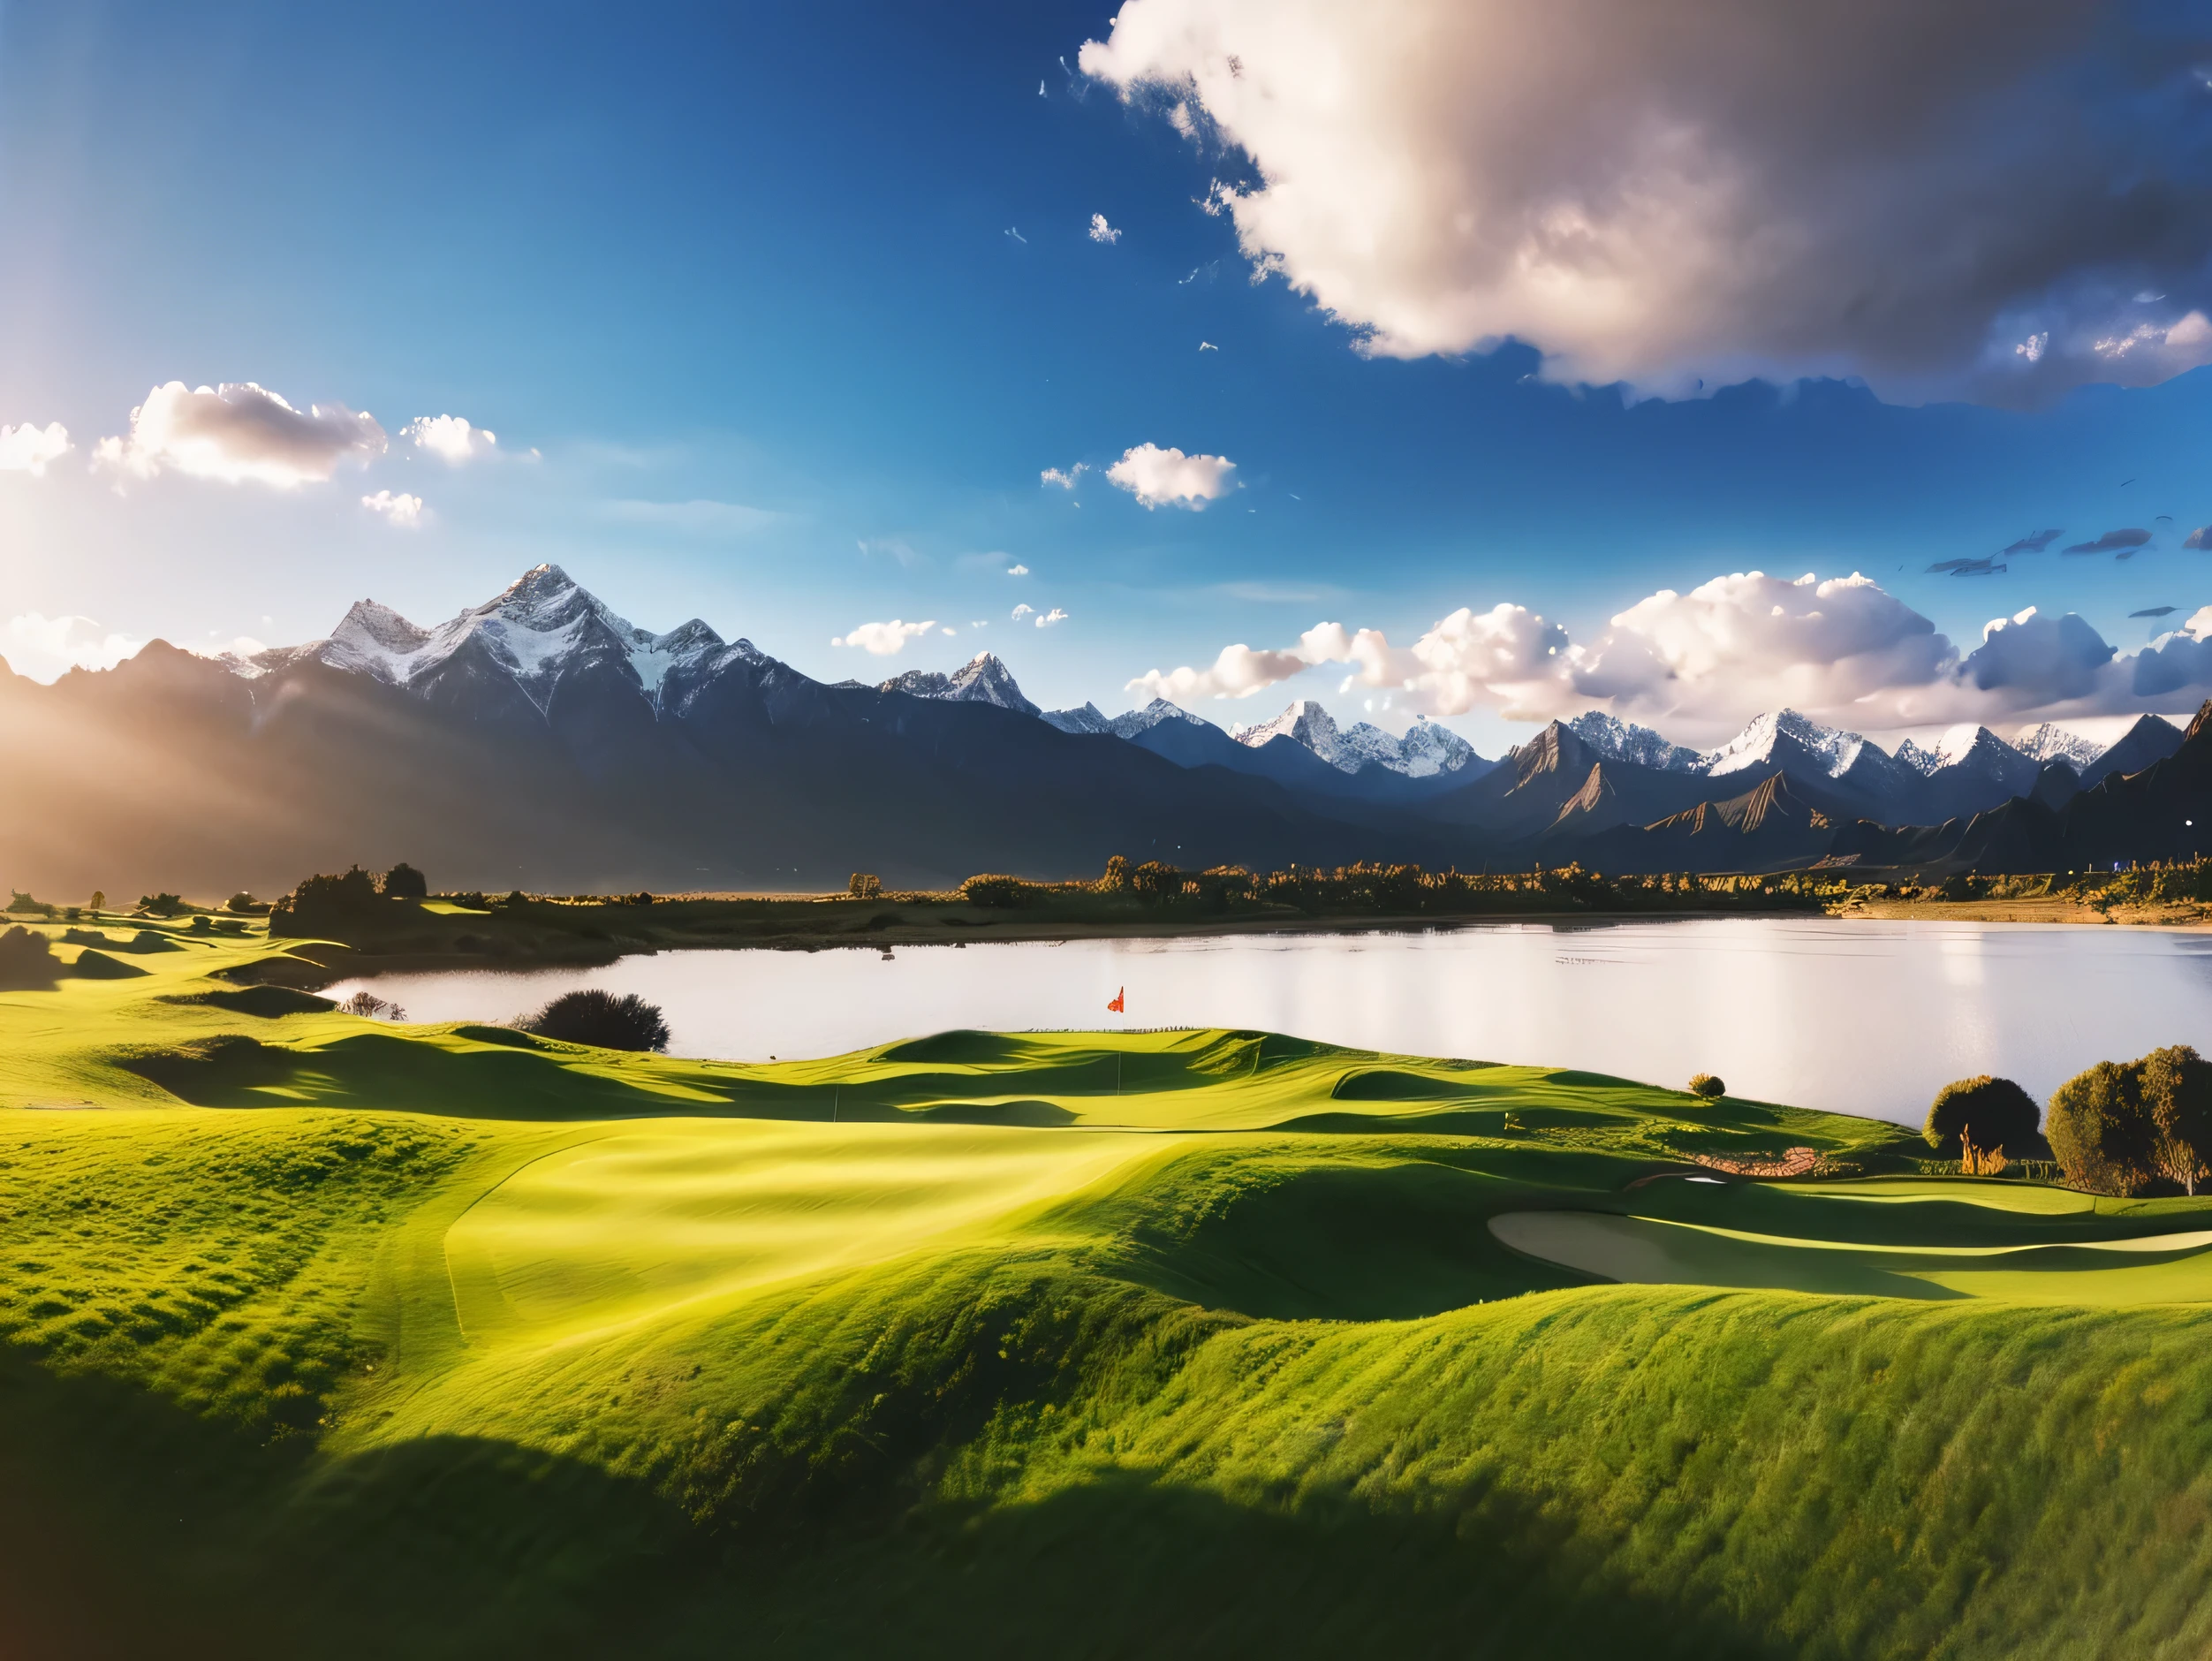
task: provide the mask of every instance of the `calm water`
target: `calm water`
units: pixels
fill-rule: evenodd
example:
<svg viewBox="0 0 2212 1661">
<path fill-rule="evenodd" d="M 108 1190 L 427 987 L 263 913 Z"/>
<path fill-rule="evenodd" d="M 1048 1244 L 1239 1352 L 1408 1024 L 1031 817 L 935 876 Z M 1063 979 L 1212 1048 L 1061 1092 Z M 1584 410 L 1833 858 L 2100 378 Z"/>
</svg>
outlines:
<svg viewBox="0 0 2212 1661">
<path fill-rule="evenodd" d="M 334 997 L 366 986 L 401 1004 L 413 1020 L 506 1020 L 580 985 L 636 992 L 663 1007 L 676 1054 L 753 1059 L 823 1056 L 949 1028 L 1031 1028 L 1205 1026 L 1258 1028 L 1380 1050 L 1572 1066 L 1678 1086 L 1700 1069 L 1719 1073 L 1737 1095 L 1920 1121 L 1935 1090 L 1952 1078 L 1988 1071 L 2013 1076 L 2040 1097 L 2089 1063 L 2188 1042 L 2212 1054 L 2212 937 L 2130 929 L 1731 920 L 1587 927 L 1516 925 L 1393 934 L 1303 935 L 787 952 L 674 952 L 587 970 L 398 975 L 340 984 Z M 1128 990 L 1125 1017 L 1104 1007 L 1120 987 Z"/>
</svg>

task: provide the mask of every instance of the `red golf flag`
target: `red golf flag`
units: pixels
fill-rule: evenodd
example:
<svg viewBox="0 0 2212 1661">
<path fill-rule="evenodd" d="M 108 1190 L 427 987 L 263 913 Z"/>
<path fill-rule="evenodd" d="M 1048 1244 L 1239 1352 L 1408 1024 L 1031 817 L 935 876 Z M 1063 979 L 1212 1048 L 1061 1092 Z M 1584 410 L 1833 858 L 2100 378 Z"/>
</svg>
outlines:
<svg viewBox="0 0 2212 1661">
<path fill-rule="evenodd" d="M 1125 987 L 1117 989 L 1117 997 L 1108 1004 L 1107 1008 L 1111 1013 L 1125 1013 Z"/>
</svg>

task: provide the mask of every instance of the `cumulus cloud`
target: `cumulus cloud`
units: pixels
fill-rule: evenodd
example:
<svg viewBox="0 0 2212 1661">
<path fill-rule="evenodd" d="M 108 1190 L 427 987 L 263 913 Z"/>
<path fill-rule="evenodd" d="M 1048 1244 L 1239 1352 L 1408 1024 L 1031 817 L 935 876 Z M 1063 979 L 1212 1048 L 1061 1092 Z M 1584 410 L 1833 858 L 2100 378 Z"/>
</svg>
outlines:
<svg viewBox="0 0 2212 1661">
<path fill-rule="evenodd" d="M 1167 504 L 1199 510 L 1232 488 L 1231 478 L 1236 465 L 1225 458 L 1209 454 L 1186 455 L 1183 451 L 1147 443 L 1130 449 L 1107 470 L 1106 476 L 1116 486 L 1133 494 L 1148 510 Z"/>
<path fill-rule="evenodd" d="M 867 622 L 856 626 L 848 634 L 831 638 L 832 648 L 858 648 L 875 656 L 890 656 L 899 653 L 908 641 L 926 634 L 938 626 L 936 619 L 910 623 L 895 618 L 886 622 Z"/>
<path fill-rule="evenodd" d="M 1057 607 L 1034 618 L 1034 626 L 1041 628 L 1051 626 L 1067 619 L 1069 614 Z"/>
<path fill-rule="evenodd" d="M 1674 394 L 1755 375 L 1863 375 L 1884 397 L 2036 401 L 2088 379 L 2145 385 L 2212 360 L 2212 183 L 2195 130 L 2202 94 L 2173 68 L 2212 53 L 2202 26 L 2150 40 L 2141 13 L 2073 0 L 1875 0 L 1774 7 L 1757 0 L 1570 0 L 1536 8 L 1504 0 L 1405 0 L 1378 9 L 1315 0 L 1124 0 L 1106 39 L 1084 45 L 1079 65 L 1198 144 L 1248 162 L 1249 183 L 1216 185 L 1206 205 L 1230 218 L 1256 276 L 1279 274 L 1381 356 L 1453 353 L 1519 338 L 1540 349 L 1548 377 Z"/>
<path fill-rule="evenodd" d="M 381 489 L 372 495 L 365 495 L 360 498 L 361 505 L 370 512 L 382 516 L 396 527 L 410 529 L 419 528 L 424 515 L 424 501 L 419 496 Z"/>
<path fill-rule="evenodd" d="M 1088 469 L 1088 463 L 1078 462 L 1065 470 L 1056 467 L 1044 468 L 1041 474 L 1041 484 L 1072 490 L 1081 474 Z"/>
<path fill-rule="evenodd" d="M 107 669 L 135 655 L 146 643 L 115 631 L 107 630 L 89 618 L 70 614 L 53 618 L 34 611 L 11 618 L 0 626 L 0 655 L 17 674 L 49 683 L 71 668 Z"/>
<path fill-rule="evenodd" d="M 1118 240 L 1122 233 L 1120 230 L 1110 225 L 1103 214 L 1095 212 L 1092 216 L 1088 232 L 1089 239 L 1101 244 L 1112 244 Z"/>
<path fill-rule="evenodd" d="M 274 392 L 250 382 L 187 390 L 182 382 L 155 387 L 132 413 L 129 435 L 102 439 L 95 451 L 99 460 L 148 478 L 167 471 L 231 483 L 252 482 L 283 489 L 330 479 L 342 461 L 366 461 L 387 450 L 387 436 L 373 417 L 337 404 L 299 409 Z"/>
<path fill-rule="evenodd" d="M 1019 622 L 1035 612 L 1034 608 L 1025 603 L 1016 604 L 1010 616 L 1012 621 Z"/>
<path fill-rule="evenodd" d="M 1734 732 L 1752 716 L 1785 707 L 1860 731 L 1884 732 L 1932 724 L 2189 710 L 2212 692 L 2212 605 L 2132 656 L 2119 653 L 2079 615 L 2042 616 L 2033 608 L 1989 622 L 1973 649 L 1965 651 L 1867 577 L 1778 579 L 1754 571 L 1717 578 L 1685 594 L 1663 589 L 1620 612 L 1586 643 L 1525 607 L 1460 608 L 1402 648 L 1379 631 L 1324 621 L 1281 649 L 1229 646 L 1210 664 L 1152 671 L 1128 682 L 1129 691 L 1181 703 L 1249 696 L 1320 664 L 1349 665 L 1338 693 L 1370 687 L 1405 712 L 1447 717 L 1485 708 L 1516 720 L 1545 720 L 1600 707 L 1662 729 L 1683 742 L 1711 742 Z"/>
<path fill-rule="evenodd" d="M 67 453 L 72 447 L 65 427 L 57 421 L 42 428 L 28 422 L 11 426 L 0 426 L 0 471 L 25 471 L 35 477 L 43 475 L 47 464 Z"/>
<path fill-rule="evenodd" d="M 1030 574 L 1030 569 L 1025 565 L 1017 563 L 1008 567 L 1005 573 L 1010 576 L 1016 577 L 1025 576 Z"/>
<path fill-rule="evenodd" d="M 419 450 L 436 456 L 451 465 L 458 465 L 495 453 L 496 436 L 488 429 L 473 428 L 466 419 L 445 413 L 434 417 L 420 416 L 402 429 L 402 435 Z"/>
</svg>

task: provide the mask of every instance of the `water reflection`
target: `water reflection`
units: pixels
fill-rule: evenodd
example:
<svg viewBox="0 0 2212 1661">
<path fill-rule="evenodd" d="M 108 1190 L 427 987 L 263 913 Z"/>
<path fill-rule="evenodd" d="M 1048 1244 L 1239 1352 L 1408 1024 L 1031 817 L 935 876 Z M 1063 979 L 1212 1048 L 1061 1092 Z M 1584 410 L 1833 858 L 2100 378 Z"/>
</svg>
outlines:
<svg viewBox="0 0 2212 1661">
<path fill-rule="evenodd" d="M 2186 1041 L 2212 1053 L 2212 937 L 2132 929 L 1716 920 L 1571 927 L 1519 924 L 1429 931 L 845 950 L 813 952 L 689 952 L 633 958 L 601 969 L 392 976 L 375 983 L 419 1020 L 506 1020 L 580 984 L 637 992 L 665 1008 L 678 1053 L 754 1058 L 825 1055 L 947 1027 L 1096 1028 L 1114 1023 L 1105 1002 L 1126 985 L 1128 1025 L 1261 1027 L 1375 1050 L 1572 1066 L 1670 1083 L 1710 1070 L 1743 1095 L 1919 1121 L 1933 1092 L 1948 1080 L 1985 1071 L 2014 1076 L 2040 1096 L 2090 1062 Z"/>
</svg>

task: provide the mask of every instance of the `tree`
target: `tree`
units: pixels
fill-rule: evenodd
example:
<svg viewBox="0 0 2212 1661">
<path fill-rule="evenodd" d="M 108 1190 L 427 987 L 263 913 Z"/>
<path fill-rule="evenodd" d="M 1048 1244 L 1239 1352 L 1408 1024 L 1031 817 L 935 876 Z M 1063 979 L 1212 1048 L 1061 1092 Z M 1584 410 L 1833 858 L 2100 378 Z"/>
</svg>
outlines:
<svg viewBox="0 0 2212 1661">
<path fill-rule="evenodd" d="M 1131 885 L 1131 867 L 1126 856 L 1117 854 L 1110 857 L 1099 885 L 1101 891 L 1109 893 L 1126 892 Z"/>
<path fill-rule="evenodd" d="M 59 964 L 53 955 L 51 943 L 46 935 L 16 925 L 0 935 L 0 988 L 27 990 L 52 987 L 59 973 Z"/>
<path fill-rule="evenodd" d="M 848 895 L 855 899 L 870 899 L 881 898 L 882 886 L 879 877 L 874 875 L 855 872 L 849 877 Z"/>
<path fill-rule="evenodd" d="M 1962 1157 L 1962 1136 L 1970 1135 L 1974 1147 L 1984 1150 L 2010 1149 L 2015 1157 L 2025 1156 L 2037 1137 L 2042 1111 L 2031 1096 L 2013 1081 L 1984 1074 L 1954 1081 L 1939 1091 L 1929 1110 L 1923 1129 L 1924 1139 L 1942 1157 Z"/>
<path fill-rule="evenodd" d="M 2193 1195 L 2197 1180 L 2212 1171 L 2212 1066 L 2190 1046 L 2172 1046 L 2154 1051 L 2141 1060 L 2141 1100 L 2156 1132 L 2152 1149 L 2152 1163 L 2157 1171 Z"/>
<path fill-rule="evenodd" d="M 2050 1100 L 2045 1134 L 2070 1184 L 2102 1192 L 2130 1195 L 2143 1187 L 2154 1175 L 2157 1129 L 2142 1103 L 2141 1065 L 2102 1061 L 2063 1084 Z"/>
<path fill-rule="evenodd" d="M 105 908 L 106 897 L 103 891 L 96 890 L 91 895 L 89 910 L 96 916 Z"/>
<path fill-rule="evenodd" d="M 374 877 L 356 865 L 341 875 L 318 874 L 303 880 L 291 895 L 278 899 L 271 908 L 269 929 L 272 936 L 298 936 L 342 932 L 349 926 L 375 919 L 383 906 Z"/>
<path fill-rule="evenodd" d="M 422 873 L 404 861 L 394 866 L 383 877 L 380 892 L 385 897 L 418 900 L 427 899 L 428 892 L 427 880 Z"/>
<path fill-rule="evenodd" d="M 564 994 L 519 1024 L 522 1030 L 559 1041 L 602 1048 L 640 1051 L 664 1051 L 670 1035 L 662 1011 L 634 994 L 616 995 L 602 990 L 587 989 Z"/>
<path fill-rule="evenodd" d="M 1701 1072 L 1692 1078 L 1687 1088 L 1691 1094 L 1709 1100 L 1721 1098 L 1726 1095 L 1725 1082 L 1717 1076 Z"/>
</svg>

